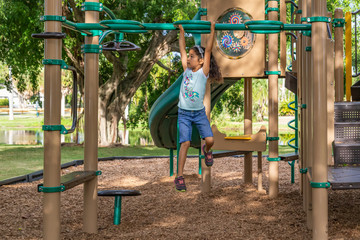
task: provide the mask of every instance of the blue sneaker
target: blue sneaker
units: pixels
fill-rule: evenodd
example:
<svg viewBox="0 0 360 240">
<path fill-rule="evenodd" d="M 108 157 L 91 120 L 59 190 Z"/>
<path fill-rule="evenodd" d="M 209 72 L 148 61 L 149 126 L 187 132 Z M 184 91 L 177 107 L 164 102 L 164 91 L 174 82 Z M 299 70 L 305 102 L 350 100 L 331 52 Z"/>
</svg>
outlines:
<svg viewBox="0 0 360 240">
<path fill-rule="evenodd" d="M 174 181 L 176 190 L 179 191 L 184 192 L 186 191 L 185 178 L 184 180 L 183 176 L 178 176 L 180 177 L 176 177 Z"/>
</svg>

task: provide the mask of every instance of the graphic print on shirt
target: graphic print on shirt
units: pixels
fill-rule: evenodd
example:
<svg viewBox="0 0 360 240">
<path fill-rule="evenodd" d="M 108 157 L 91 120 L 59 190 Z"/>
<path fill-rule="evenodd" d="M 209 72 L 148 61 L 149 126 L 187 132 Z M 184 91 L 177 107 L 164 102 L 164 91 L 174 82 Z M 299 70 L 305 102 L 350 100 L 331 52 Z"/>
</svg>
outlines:
<svg viewBox="0 0 360 240">
<path fill-rule="evenodd" d="M 188 98 L 193 102 L 195 102 L 195 98 L 199 98 L 199 93 L 195 91 L 193 91 L 193 87 L 190 87 L 190 83 L 192 79 L 192 74 L 189 75 L 191 76 L 186 76 L 184 81 L 185 91 L 183 94 L 183 96 L 186 100 Z"/>
</svg>

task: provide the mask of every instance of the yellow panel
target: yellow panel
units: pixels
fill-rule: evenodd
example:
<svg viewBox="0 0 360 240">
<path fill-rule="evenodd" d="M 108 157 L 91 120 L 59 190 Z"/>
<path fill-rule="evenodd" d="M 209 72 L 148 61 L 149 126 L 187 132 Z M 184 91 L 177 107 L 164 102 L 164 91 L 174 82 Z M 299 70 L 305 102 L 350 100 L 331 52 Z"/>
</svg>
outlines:
<svg viewBox="0 0 360 240">
<path fill-rule="evenodd" d="M 250 52 L 240 59 L 230 59 L 222 54 L 215 44 L 217 46 L 216 40 L 213 49 L 213 54 L 220 68 L 224 78 L 256 77 L 264 76 L 265 62 L 265 34 L 256 34 L 256 38 L 255 43 Z M 251 16 L 255 20 L 264 20 L 265 14 L 265 0 L 206 0 L 202 0 L 202 7 L 207 8 L 207 16 L 202 18 L 211 21 L 216 21 L 223 13 L 232 8 L 239 8 Z M 206 46 L 207 35 L 202 35 L 202 45 Z"/>
</svg>

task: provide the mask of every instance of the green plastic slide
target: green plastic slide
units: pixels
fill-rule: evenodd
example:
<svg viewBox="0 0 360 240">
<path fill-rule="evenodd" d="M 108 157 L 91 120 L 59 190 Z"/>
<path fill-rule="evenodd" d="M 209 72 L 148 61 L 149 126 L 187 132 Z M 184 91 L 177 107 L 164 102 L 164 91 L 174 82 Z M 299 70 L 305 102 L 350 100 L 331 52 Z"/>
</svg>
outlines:
<svg viewBox="0 0 360 240">
<path fill-rule="evenodd" d="M 171 149 L 176 149 L 177 133 L 177 123 L 178 99 L 180 88 L 181 82 L 183 78 L 183 74 L 181 74 L 179 78 L 159 97 L 153 105 L 150 111 L 149 118 L 149 122 L 150 132 L 153 139 L 154 143 L 157 147 L 161 147 Z M 211 109 L 214 107 L 215 103 L 219 100 L 221 96 L 230 86 L 234 84 L 238 80 L 228 79 L 224 79 L 224 84 L 212 84 L 211 99 Z M 196 148 L 200 148 L 200 139 L 199 134 L 196 128 L 197 127 L 193 127 L 191 146 Z"/>
</svg>

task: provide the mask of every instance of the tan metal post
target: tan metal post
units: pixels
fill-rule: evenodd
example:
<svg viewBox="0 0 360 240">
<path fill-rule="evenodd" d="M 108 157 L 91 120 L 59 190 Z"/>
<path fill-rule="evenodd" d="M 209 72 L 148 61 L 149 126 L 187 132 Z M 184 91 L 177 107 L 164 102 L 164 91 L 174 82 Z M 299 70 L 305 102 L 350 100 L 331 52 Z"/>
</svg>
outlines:
<svg viewBox="0 0 360 240">
<path fill-rule="evenodd" d="M 44 118 L 44 125 L 61 125 L 61 70 L 60 65 L 45 65 L 44 82 L 45 87 Z M 60 186 L 61 143 L 60 136 L 60 131 L 44 131 L 44 187 L 56 187 Z M 60 192 L 53 193 L 44 193 L 43 226 L 44 239 L 54 240 L 55 239 L 60 239 Z M 45 42 L 45 59 L 62 59 L 62 39 L 47 39 Z M 53 15 L 62 16 L 62 11 L 61 0 L 52 0 L 54 1 L 45 0 L 45 15 Z M 61 22 L 57 21 L 45 21 L 45 32 L 62 32 Z"/>
<path fill-rule="evenodd" d="M 84 166 L 84 171 L 96 171 L 98 163 L 98 100 L 99 78 L 99 53 L 85 53 L 85 128 L 85 143 Z M 97 233 L 97 178 L 92 179 L 94 180 L 89 181 L 84 184 L 84 212 L 83 219 L 84 225 L 83 227 L 85 232 L 92 233 Z M 85 23 L 99 23 L 99 12 L 93 11 L 85 11 Z M 99 44 L 99 36 L 90 37 L 86 36 L 85 39 L 85 44 Z M 86 2 L 100 2 L 97 0 L 89 0 Z"/>
<path fill-rule="evenodd" d="M 251 135 L 252 133 L 252 79 L 250 78 L 245 78 L 244 81 L 244 93 L 245 91 L 244 98 L 244 134 L 247 135 L 247 134 Z M 245 154 L 244 165 L 244 182 L 247 183 L 252 183 L 252 153 L 251 152 Z"/>
<path fill-rule="evenodd" d="M 269 114 L 269 137 L 278 137 L 278 75 L 269 75 Z M 278 196 L 279 188 L 278 184 L 279 184 L 279 161 L 269 161 L 269 195 L 272 199 Z M 269 34 L 269 42 L 271 45 L 271 48 L 269 44 L 269 71 L 278 71 L 278 34 Z M 278 158 L 278 141 L 269 141 L 269 158 Z M 275 11 L 270 11 L 268 15 L 269 20 L 278 20 L 278 13 Z M 268 4 L 269 8 L 278 8 L 278 1 L 269 1 Z"/>
<path fill-rule="evenodd" d="M 206 166 L 204 157 L 203 159 L 202 157 L 201 164 L 202 169 L 201 174 L 201 192 L 206 193 L 210 192 L 211 190 L 211 167 Z M 206 90 L 204 98 L 204 103 L 207 117 L 208 117 L 210 123 L 211 121 L 210 115 L 211 105 L 211 85 L 209 81 L 208 81 L 206 86 Z M 204 142 L 205 141 L 202 141 L 202 145 Z"/>
<path fill-rule="evenodd" d="M 335 101 L 338 102 L 342 102 L 344 99 L 344 67 L 343 58 L 344 54 L 343 31 L 344 27 L 335 27 L 335 32 L 334 36 L 335 42 Z M 338 19 L 342 19 L 344 17 L 342 9 L 335 9 L 335 11 L 334 18 Z"/>
<path fill-rule="evenodd" d="M 327 96 L 326 61 L 327 51 L 326 47 L 327 35 L 327 27 L 325 22 L 312 22 L 312 54 L 314 70 L 313 75 L 313 84 L 314 94 L 312 95 L 314 99 L 313 110 L 313 120 L 312 124 L 314 125 L 313 139 L 316 144 L 316 149 L 313 153 L 313 166 L 312 181 L 315 183 L 323 183 L 327 182 L 327 116 Z M 313 198 L 312 196 L 313 210 L 313 239 L 328 239 L 328 197 L 326 188 L 312 188 Z M 327 12 L 326 4 L 326 0 L 318 0 L 316 1 L 312 1 L 312 16 L 326 16 Z"/>
<path fill-rule="evenodd" d="M 327 159 L 328 165 L 332 165 L 333 163 L 332 152 L 332 143 L 334 140 L 334 97 L 335 93 L 334 84 L 334 54 L 335 56 L 334 47 L 334 40 L 328 38 L 327 41 L 327 48 L 326 46 L 328 56 L 327 57 L 327 112 L 327 146 L 328 144 L 327 151 Z"/>
<path fill-rule="evenodd" d="M 303 81 L 303 71 L 302 67 L 303 55 L 303 38 L 299 31 L 295 34 L 297 35 L 296 50 L 296 59 L 297 81 L 297 88 L 298 102 L 296 103 L 298 107 L 299 111 L 298 112 L 298 118 L 300 123 L 299 126 L 299 163 L 300 169 L 302 169 L 304 164 L 303 165 L 304 158 L 304 148 L 303 150 L 304 144 L 303 138 L 304 130 L 304 122 L 301 105 L 303 101 L 303 91 L 302 87 Z M 300 194 L 303 194 L 303 192 L 304 174 L 302 174 L 300 178 Z M 298 24 L 301 22 L 301 14 L 297 13 L 295 23 Z M 299 10 L 302 10 L 302 0 L 299 0 L 298 4 L 299 8 Z"/>
<path fill-rule="evenodd" d="M 311 47 L 311 51 L 306 53 L 306 58 L 307 69 L 306 67 L 307 75 L 307 82 L 306 91 L 308 92 L 307 97 L 307 107 L 308 115 L 307 113 L 308 120 L 307 131 L 308 129 L 307 139 L 308 149 L 307 154 L 306 168 L 312 168 L 313 158 L 314 145 L 315 143 L 313 137 L 313 129 L 314 131 L 313 118 L 314 111 L 313 107 L 314 101 L 313 94 L 314 96 L 314 90 L 312 85 L 313 81 L 313 73 L 314 69 L 313 60 L 312 42 L 311 43 L 312 38 L 308 37 L 307 36 L 306 41 L 307 46 Z M 309 229 L 312 229 L 313 225 L 312 210 L 313 212 L 312 197 L 312 190 L 310 186 L 310 182 L 307 177 L 306 183 L 307 189 L 306 188 L 307 194 L 307 200 L 306 198 L 307 204 L 306 208 L 307 218 L 307 222 Z M 312 13 L 312 4 L 311 0 L 307 0 L 307 16 L 310 17 Z"/>
<path fill-rule="evenodd" d="M 307 169 L 311 166 L 312 158 L 311 154 L 312 144 L 312 137 L 310 137 L 311 131 L 311 126 L 310 122 L 311 116 L 311 102 L 310 100 L 312 92 L 312 88 L 310 86 L 312 74 L 311 73 L 312 69 L 311 58 L 311 51 L 306 51 L 306 47 L 311 47 L 311 42 L 309 37 L 303 35 L 302 42 L 303 61 L 302 66 L 303 77 L 302 86 L 302 94 L 303 106 L 302 111 L 303 129 L 304 127 L 303 136 L 303 169 Z M 307 226 L 310 230 L 312 227 L 312 217 L 311 210 L 312 212 L 311 195 L 311 189 L 309 184 L 309 180 L 306 174 L 303 174 L 303 195 L 304 211 L 306 212 L 307 220 Z M 310 17 L 311 9 L 311 0 L 302 0 L 302 18 Z M 302 23 L 307 23 L 303 21 Z"/>
</svg>

